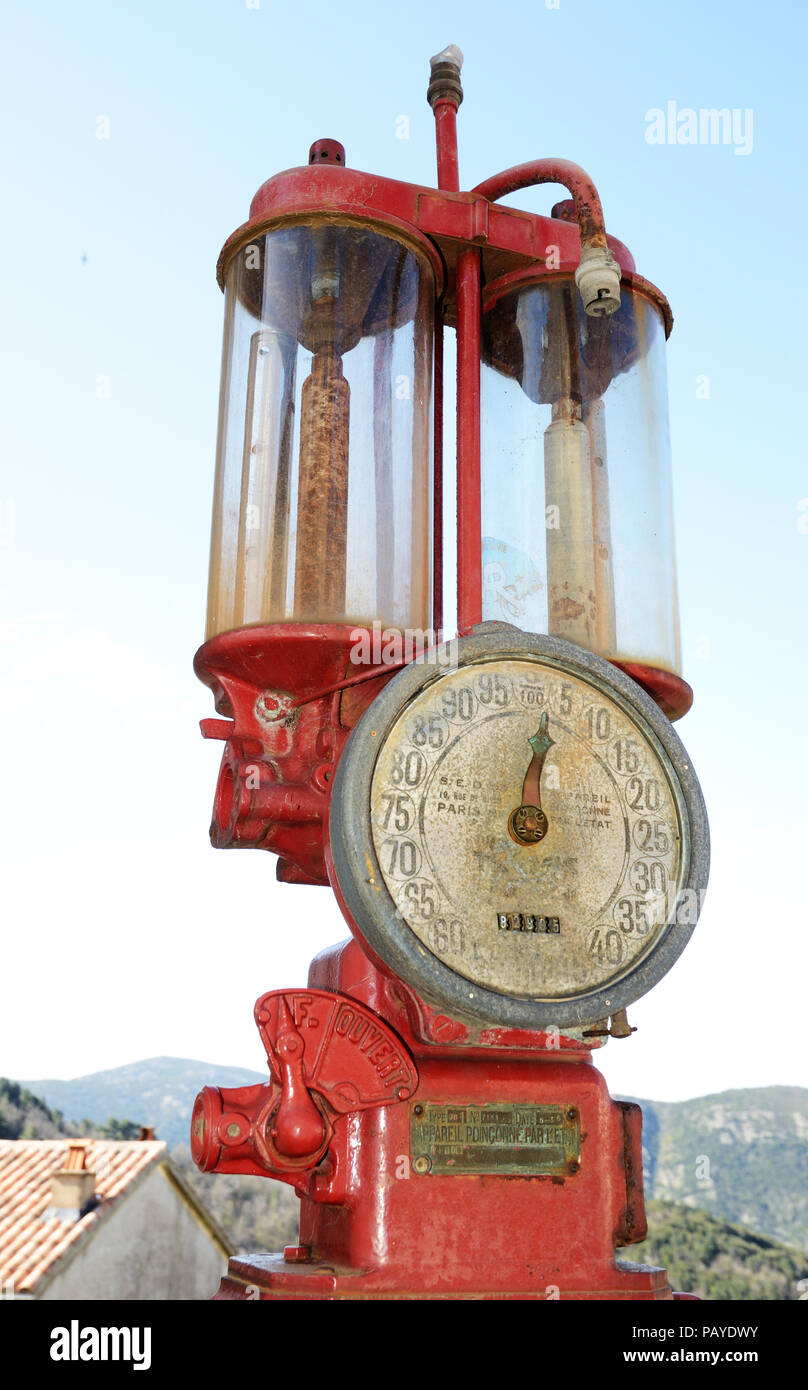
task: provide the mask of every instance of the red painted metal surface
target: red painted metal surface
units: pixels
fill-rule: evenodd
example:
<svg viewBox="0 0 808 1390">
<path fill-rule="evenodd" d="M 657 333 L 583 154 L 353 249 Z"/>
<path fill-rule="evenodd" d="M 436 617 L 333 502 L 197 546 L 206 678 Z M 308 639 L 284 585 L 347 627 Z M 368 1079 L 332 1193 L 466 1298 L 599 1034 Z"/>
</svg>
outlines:
<svg viewBox="0 0 808 1390">
<path fill-rule="evenodd" d="M 567 1038 L 562 1049 L 547 1035 L 505 1030 L 441 1042 L 426 1041 L 412 1022 L 423 1014 L 410 991 L 376 971 L 355 941 L 327 950 L 312 963 L 309 989 L 267 995 L 255 1006 L 258 1019 L 270 1014 L 263 1032 L 273 1078 L 268 1087 L 203 1093 L 195 1109 L 195 1157 L 218 1171 L 274 1173 L 301 1193 L 300 1238 L 285 1255 L 233 1258 L 217 1298 L 671 1299 L 665 1272 L 616 1262 L 615 1249 L 643 1238 L 645 1226 L 641 1179 L 640 1115 L 637 1107 L 613 1102 L 583 1043 Z M 580 1155 L 562 1174 L 432 1173 L 413 1167 L 412 1116 L 429 1103 L 445 1106 L 547 1105 L 576 1113 L 580 1126 Z M 297 1083 L 305 1083 L 316 1114 L 308 1117 L 314 1149 L 308 1157 L 278 1152 L 278 1134 L 284 1095 L 280 1046 L 290 1020 L 305 1049 Z M 397 1094 L 378 1097 L 378 1051 L 375 1093 L 367 1089 L 375 1051 L 370 1046 L 363 1069 L 357 1054 L 366 1029 L 392 1040 Z M 306 1000 L 330 1020 L 330 1031 L 306 1028 Z"/>
<path fill-rule="evenodd" d="M 680 676 L 664 670 L 636 663 L 626 663 L 615 660 L 612 664 L 622 670 L 640 685 L 672 722 L 688 712 L 692 705 L 694 696 L 692 688 Z"/>
<path fill-rule="evenodd" d="M 195 657 L 195 673 L 213 690 L 217 712 L 227 719 L 201 721 L 202 735 L 225 741 L 209 834 L 216 848 L 261 848 L 279 855 L 278 876 L 282 881 L 326 885 L 328 881 L 323 854 L 331 784 L 339 756 L 354 725 L 396 667 L 356 667 L 350 658 L 363 629 L 329 625 L 258 625 L 221 634 L 205 643 Z"/>
<path fill-rule="evenodd" d="M 340 142 L 327 138 L 316 141 L 311 145 L 309 153 L 309 165 L 327 163 L 344 166 L 346 159 L 345 149 Z"/>
<path fill-rule="evenodd" d="M 480 392 L 481 270 L 479 252 L 467 248 L 460 256 L 457 269 L 457 589 L 458 631 L 462 636 L 482 619 L 481 485 L 480 436 Z"/>
<path fill-rule="evenodd" d="M 436 102 L 433 108 L 435 117 L 437 156 L 438 187 L 445 191 L 457 192 L 460 188 L 456 125 L 457 106 L 455 102 L 445 99 Z"/>
<path fill-rule="evenodd" d="M 427 99 L 433 111 L 435 123 L 438 187 L 443 190 L 459 191 L 459 178 L 456 115 L 463 96 L 460 74 L 462 63 L 462 54 L 452 46 L 430 60 L 430 81 L 427 92 Z"/>
<path fill-rule="evenodd" d="M 441 304 L 436 307 L 436 317 L 434 341 L 434 422 L 433 455 L 433 628 L 436 634 L 443 633 L 443 508 L 444 504 L 443 429 L 444 379 L 444 334 Z"/>
</svg>

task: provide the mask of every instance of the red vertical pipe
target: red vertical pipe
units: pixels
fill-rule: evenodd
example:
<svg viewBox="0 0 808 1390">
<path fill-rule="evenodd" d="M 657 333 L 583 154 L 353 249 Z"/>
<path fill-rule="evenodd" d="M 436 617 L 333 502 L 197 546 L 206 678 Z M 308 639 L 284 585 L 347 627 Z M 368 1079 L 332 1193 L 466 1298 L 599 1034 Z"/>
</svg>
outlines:
<svg viewBox="0 0 808 1390">
<path fill-rule="evenodd" d="M 467 249 L 460 254 L 457 265 L 457 496 L 458 631 L 462 635 L 482 619 L 481 475 L 480 455 L 481 262 L 479 250 Z"/>
<path fill-rule="evenodd" d="M 460 254 L 457 266 L 457 430 L 458 628 L 461 633 L 481 619 L 480 458 L 480 355 L 481 265 L 479 251 L 469 250 Z M 430 60 L 430 81 L 427 97 L 435 118 L 438 187 L 447 193 L 460 191 L 457 140 L 457 109 L 463 98 L 460 76 L 464 55 L 452 44 Z M 434 610 L 436 628 L 442 625 L 442 384 L 443 348 L 441 320 L 435 335 L 435 482 L 434 486 L 435 588 Z"/>
<path fill-rule="evenodd" d="M 459 172 L 456 123 L 457 109 L 457 102 L 450 99 L 438 100 L 433 107 L 435 122 L 438 186 L 443 191 L 459 191 Z"/>
<path fill-rule="evenodd" d="M 434 385 L 434 512 L 433 571 L 434 577 L 433 626 L 436 633 L 441 633 L 443 625 L 443 330 L 442 305 L 438 305 L 435 330 Z M 457 100 L 453 98 L 438 99 L 433 104 L 435 124 L 438 187 L 444 191 L 459 191 L 459 169 L 457 139 Z"/>
<path fill-rule="evenodd" d="M 443 625 L 443 315 L 442 306 L 439 302 L 436 306 L 436 314 L 434 338 L 434 402 L 433 493 L 433 608 L 432 626 L 436 634 L 441 634 Z"/>
</svg>

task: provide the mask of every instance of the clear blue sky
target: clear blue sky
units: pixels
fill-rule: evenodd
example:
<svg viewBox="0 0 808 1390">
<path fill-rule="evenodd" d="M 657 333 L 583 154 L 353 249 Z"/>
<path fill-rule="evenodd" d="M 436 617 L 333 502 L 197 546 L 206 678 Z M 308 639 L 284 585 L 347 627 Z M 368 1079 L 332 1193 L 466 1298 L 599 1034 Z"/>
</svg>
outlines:
<svg viewBox="0 0 808 1390">
<path fill-rule="evenodd" d="M 697 691 L 694 711 L 678 726 L 704 786 L 714 834 L 713 882 L 700 927 L 676 969 L 633 1013 L 641 1032 L 602 1054 L 611 1088 L 666 1099 L 747 1084 L 808 1083 L 800 1025 L 805 996 L 806 723 L 808 546 L 804 307 L 805 16 L 798 3 L 647 4 L 637 0 L 467 4 L 247 6 L 244 1 L 123 5 L 43 2 L 7 13 L 4 73 L 3 435 L 0 618 L 4 638 L 2 843 L 6 978 L 0 1022 L 0 1070 L 17 1077 L 68 1076 L 161 1053 L 262 1066 L 251 1004 L 264 989 L 302 983 L 310 955 L 345 932 L 328 890 L 279 888 L 269 856 L 214 853 L 206 841 L 219 749 L 199 741 L 197 719 L 214 711 L 190 667 L 203 630 L 222 312 L 214 271 L 218 250 L 266 176 L 304 161 L 315 137 L 342 139 L 351 165 L 418 182 L 434 182 L 433 130 L 425 97 L 429 55 L 453 41 L 466 53 L 460 126 L 462 187 L 525 158 L 557 154 L 580 162 L 598 182 L 610 230 L 631 246 L 640 271 L 666 291 L 677 319 L 668 355 L 685 674 Z M 752 111 L 752 147 L 648 144 L 646 113 L 674 101 L 678 107 Z M 544 188 L 512 200 L 546 212 L 557 194 Z M 409 140 L 395 138 L 400 115 L 410 117 Z M 98 117 L 109 119 L 109 140 L 96 139 Z M 696 396 L 700 376 L 709 376 L 709 400 Z"/>
</svg>

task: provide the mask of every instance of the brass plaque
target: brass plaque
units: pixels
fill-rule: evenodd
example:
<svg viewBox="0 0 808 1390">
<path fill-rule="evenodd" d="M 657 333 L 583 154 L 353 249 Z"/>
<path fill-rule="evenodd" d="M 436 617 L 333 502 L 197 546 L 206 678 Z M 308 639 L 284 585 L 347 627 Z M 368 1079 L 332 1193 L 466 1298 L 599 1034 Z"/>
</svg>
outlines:
<svg viewBox="0 0 808 1390">
<path fill-rule="evenodd" d="M 493 1102 L 489 1105 L 416 1103 L 411 1109 L 411 1160 L 414 1173 L 418 1175 L 506 1174 L 529 1175 L 568 1175 L 576 1173 L 580 1166 L 580 1119 L 576 1107 L 507 1102 Z"/>
</svg>

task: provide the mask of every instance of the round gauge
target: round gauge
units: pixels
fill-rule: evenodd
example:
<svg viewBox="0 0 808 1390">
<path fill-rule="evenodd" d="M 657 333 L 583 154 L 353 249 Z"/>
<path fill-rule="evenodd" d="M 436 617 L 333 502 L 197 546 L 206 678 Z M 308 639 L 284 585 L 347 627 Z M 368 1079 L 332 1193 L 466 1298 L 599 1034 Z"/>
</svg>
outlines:
<svg viewBox="0 0 808 1390">
<path fill-rule="evenodd" d="M 359 722 L 340 761 L 331 804 L 331 852 L 338 891 L 357 930 L 378 957 L 427 1001 L 458 1016 L 495 1024 L 534 1028 L 578 1025 L 601 1020 L 647 993 L 681 953 L 695 925 L 708 875 L 708 832 L 703 800 L 685 751 L 666 717 L 631 679 L 604 660 L 560 639 L 493 627 L 434 652 L 435 662 L 410 665 L 391 681 Z"/>
</svg>

